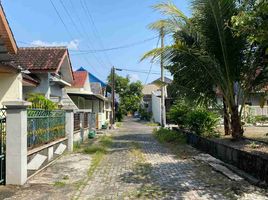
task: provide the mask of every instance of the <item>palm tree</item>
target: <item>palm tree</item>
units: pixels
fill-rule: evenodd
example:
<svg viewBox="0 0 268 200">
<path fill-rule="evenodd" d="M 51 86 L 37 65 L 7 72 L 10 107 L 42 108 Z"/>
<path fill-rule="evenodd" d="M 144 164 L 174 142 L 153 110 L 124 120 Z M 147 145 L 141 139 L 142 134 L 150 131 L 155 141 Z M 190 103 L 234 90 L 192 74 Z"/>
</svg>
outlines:
<svg viewBox="0 0 268 200">
<path fill-rule="evenodd" d="M 193 17 L 187 18 L 173 3 L 164 3 L 158 4 L 153 7 L 168 18 L 154 23 L 149 28 L 156 29 L 164 27 L 166 34 L 171 34 L 174 40 L 173 44 L 162 49 L 154 49 L 144 55 L 143 59 L 149 57 L 158 58 L 160 54 L 164 55 L 165 64 L 174 75 L 174 79 L 182 83 L 193 91 L 198 93 L 202 96 L 208 96 L 213 88 L 219 89 L 225 101 L 226 106 L 230 115 L 230 123 L 232 136 L 235 140 L 241 138 L 243 134 L 243 130 L 241 122 L 241 115 L 244 103 L 253 87 L 263 84 L 262 78 L 264 70 L 249 62 L 246 56 L 251 54 L 244 54 L 247 50 L 244 38 L 234 35 L 229 25 L 232 17 L 237 12 L 236 5 L 234 0 L 192 0 Z M 239 104 L 242 106 L 239 111 Z"/>
</svg>

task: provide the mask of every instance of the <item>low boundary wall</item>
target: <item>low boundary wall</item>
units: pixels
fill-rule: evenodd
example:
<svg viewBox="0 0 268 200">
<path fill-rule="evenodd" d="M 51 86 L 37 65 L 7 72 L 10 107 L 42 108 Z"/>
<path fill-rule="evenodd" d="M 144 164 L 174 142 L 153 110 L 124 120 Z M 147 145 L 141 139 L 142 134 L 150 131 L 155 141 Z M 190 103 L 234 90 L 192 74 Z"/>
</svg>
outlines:
<svg viewBox="0 0 268 200">
<path fill-rule="evenodd" d="M 259 180 L 265 184 L 268 184 L 268 155 L 261 155 L 244 151 L 227 145 L 211 139 L 204 138 L 195 134 L 187 132 L 188 133 L 184 132 L 187 138 L 187 143 L 198 149 L 211 155 L 246 172 Z"/>
</svg>

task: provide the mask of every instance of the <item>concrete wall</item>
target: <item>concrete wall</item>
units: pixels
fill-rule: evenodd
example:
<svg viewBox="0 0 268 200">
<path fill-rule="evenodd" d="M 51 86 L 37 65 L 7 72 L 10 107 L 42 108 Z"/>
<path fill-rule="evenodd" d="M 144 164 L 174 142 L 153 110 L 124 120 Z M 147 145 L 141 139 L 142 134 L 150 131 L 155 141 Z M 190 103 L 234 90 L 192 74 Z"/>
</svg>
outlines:
<svg viewBox="0 0 268 200">
<path fill-rule="evenodd" d="M 28 178 L 32 175 L 37 172 L 44 167 L 61 155 L 67 150 L 67 139 L 61 139 L 59 140 L 46 145 L 44 145 L 38 148 L 28 151 L 27 160 L 27 174 Z"/>
<path fill-rule="evenodd" d="M 152 110 L 153 118 L 154 122 L 159 123 L 161 123 L 161 98 L 157 97 L 153 92 L 152 95 Z"/>
<path fill-rule="evenodd" d="M 50 92 L 49 83 L 48 74 L 46 73 L 44 74 L 36 74 L 36 75 L 40 80 L 40 84 L 36 87 L 23 86 L 23 98 L 25 99 L 30 95 L 28 94 L 34 93 L 38 93 L 42 94 L 47 98 L 51 97 L 50 96 Z"/>
<path fill-rule="evenodd" d="M 49 73 L 43 73 L 41 74 L 35 74 L 40 80 L 40 84 L 36 87 L 27 86 L 23 86 L 23 98 L 25 99 L 32 93 L 38 93 L 42 94 L 47 98 L 57 102 L 61 102 L 60 101 L 63 95 L 63 90 L 61 86 L 56 83 L 50 83 L 49 80 Z"/>
<path fill-rule="evenodd" d="M 6 73 L 0 73 L 0 107 L 2 107 L 2 102 L 7 101 L 17 100 L 21 100 L 22 98 L 22 77 L 20 73 L 16 74 Z"/>
</svg>

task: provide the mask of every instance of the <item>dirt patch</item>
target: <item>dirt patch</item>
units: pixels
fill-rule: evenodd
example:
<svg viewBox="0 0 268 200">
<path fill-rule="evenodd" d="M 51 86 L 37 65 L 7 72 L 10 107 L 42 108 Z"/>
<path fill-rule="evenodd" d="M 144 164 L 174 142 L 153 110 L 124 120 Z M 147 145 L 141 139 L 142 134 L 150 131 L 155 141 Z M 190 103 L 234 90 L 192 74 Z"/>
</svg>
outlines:
<svg viewBox="0 0 268 200">
<path fill-rule="evenodd" d="M 218 127 L 218 131 L 222 134 L 220 138 L 212 139 L 214 140 L 221 143 L 232 147 L 241 150 L 248 152 L 268 158 L 268 144 L 264 143 L 262 142 L 266 142 L 268 143 L 268 134 L 267 136 L 268 131 L 268 127 L 257 127 L 251 126 L 253 127 L 244 127 L 244 137 L 246 138 L 239 141 L 233 141 L 231 136 L 230 135 L 226 136 L 224 134 L 223 127 Z"/>
</svg>

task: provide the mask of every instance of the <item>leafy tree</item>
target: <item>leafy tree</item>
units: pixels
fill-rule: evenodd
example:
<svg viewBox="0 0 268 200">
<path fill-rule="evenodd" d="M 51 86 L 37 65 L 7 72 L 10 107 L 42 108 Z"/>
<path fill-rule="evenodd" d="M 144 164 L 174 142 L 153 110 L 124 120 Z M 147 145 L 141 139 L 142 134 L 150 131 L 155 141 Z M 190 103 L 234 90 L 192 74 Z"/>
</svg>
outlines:
<svg viewBox="0 0 268 200">
<path fill-rule="evenodd" d="M 171 34 L 174 40 L 173 44 L 164 48 L 155 49 L 145 54 L 143 58 L 151 57 L 158 58 L 163 55 L 165 64 L 174 76 L 174 81 L 178 86 L 183 87 L 188 91 L 185 95 L 195 94 L 202 99 L 210 99 L 215 96 L 216 90 L 222 95 L 230 116 L 231 128 L 231 132 L 234 139 L 239 139 L 243 134 L 243 130 L 241 122 L 241 115 L 244 103 L 252 89 L 260 87 L 266 82 L 267 76 L 267 65 L 257 65 L 253 62 L 255 54 L 248 53 L 248 46 L 246 38 L 242 35 L 235 34 L 232 28 L 228 25 L 232 19 L 238 12 L 237 5 L 235 0 L 192 0 L 193 15 L 192 19 L 187 17 L 172 3 L 164 3 L 158 4 L 154 7 L 167 17 L 167 19 L 158 21 L 150 26 L 153 29 L 160 30 L 158 29 L 163 28 L 166 34 Z M 242 104 L 240 112 L 239 110 L 239 104 Z"/>
<path fill-rule="evenodd" d="M 126 78 L 115 74 L 115 91 L 118 95 L 119 93 L 120 100 L 119 109 L 121 113 L 126 114 L 129 112 L 133 113 L 133 112 L 137 111 L 140 107 L 140 105 L 142 98 L 142 89 L 143 87 L 141 82 L 140 81 L 134 82 L 130 82 L 129 78 L 127 76 Z M 112 84 L 112 77 L 110 74 L 108 77 L 108 81 L 111 86 Z"/>
</svg>

